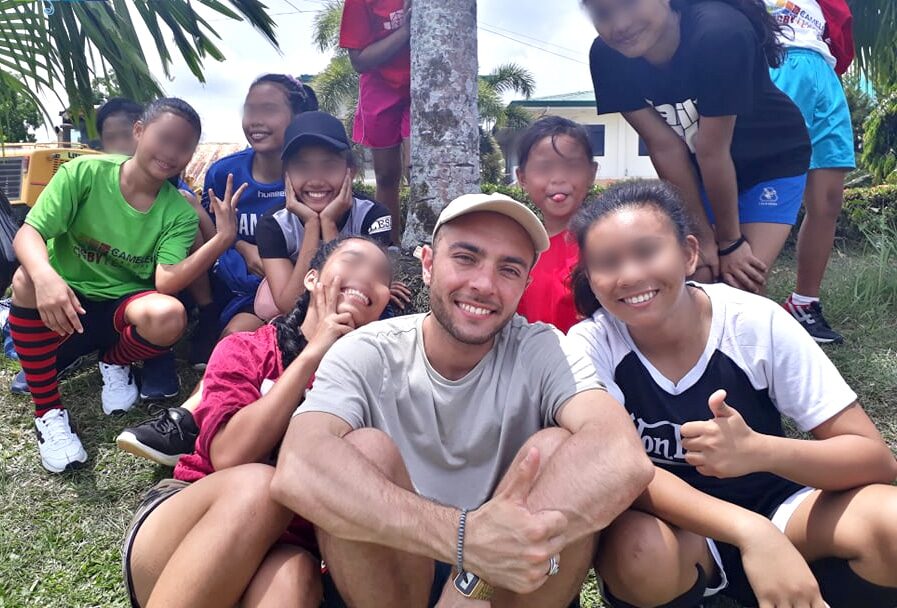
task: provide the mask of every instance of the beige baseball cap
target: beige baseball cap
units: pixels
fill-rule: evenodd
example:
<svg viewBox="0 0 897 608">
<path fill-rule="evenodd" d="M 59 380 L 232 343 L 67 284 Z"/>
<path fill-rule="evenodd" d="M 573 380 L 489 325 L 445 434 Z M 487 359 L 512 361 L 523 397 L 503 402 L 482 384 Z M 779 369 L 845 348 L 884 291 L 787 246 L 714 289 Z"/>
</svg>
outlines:
<svg viewBox="0 0 897 608">
<path fill-rule="evenodd" d="M 537 216 L 523 204 L 506 195 L 499 193 L 477 193 L 462 195 L 452 201 L 443 209 L 438 218 L 433 233 L 434 237 L 442 226 L 464 215 L 477 212 L 492 212 L 504 215 L 518 223 L 528 234 L 533 242 L 537 256 L 549 248 L 549 237 L 543 225 Z"/>
</svg>

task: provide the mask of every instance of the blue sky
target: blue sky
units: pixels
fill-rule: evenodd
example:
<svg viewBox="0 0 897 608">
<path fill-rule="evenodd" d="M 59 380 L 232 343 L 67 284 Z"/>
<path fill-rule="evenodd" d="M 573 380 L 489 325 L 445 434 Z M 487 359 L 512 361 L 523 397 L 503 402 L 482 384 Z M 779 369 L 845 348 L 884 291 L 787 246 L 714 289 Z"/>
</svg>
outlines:
<svg viewBox="0 0 897 608">
<path fill-rule="evenodd" d="M 207 142 L 234 142 L 243 140 L 240 124 L 240 109 L 248 85 L 256 77 L 265 72 L 315 73 L 327 65 L 329 55 L 318 52 L 310 42 L 314 12 L 321 8 L 321 0 L 268 0 L 269 9 L 276 22 L 281 54 L 269 45 L 247 24 L 210 17 L 221 38 L 219 46 L 227 58 L 224 62 L 207 62 L 205 71 L 207 82 L 200 85 L 184 65 L 175 63 L 170 81 L 165 79 L 157 59 L 151 58 L 155 73 L 167 94 L 182 97 L 195 106 L 203 118 L 204 126 L 203 140 Z M 591 88 L 588 66 L 588 51 L 595 32 L 582 11 L 578 0 L 501 0 L 480 0 L 478 8 L 480 73 L 485 73 L 501 63 L 515 61 L 527 67 L 535 76 L 538 96 L 561 94 Z M 51 111 L 59 105 L 47 99 Z M 147 48 L 153 48 L 147 35 Z"/>
</svg>

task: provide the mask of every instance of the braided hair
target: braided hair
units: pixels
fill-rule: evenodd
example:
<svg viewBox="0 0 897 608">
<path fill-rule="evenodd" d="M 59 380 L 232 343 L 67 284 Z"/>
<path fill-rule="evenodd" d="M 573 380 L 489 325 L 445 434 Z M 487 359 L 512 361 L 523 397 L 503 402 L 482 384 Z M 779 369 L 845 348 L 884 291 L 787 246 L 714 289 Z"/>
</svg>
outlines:
<svg viewBox="0 0 897 608">
<path fill-rule="evenodd" d="M 279 86 L 283 91 L 293 114 L 297 115 L 304 112 L 318 110 L 318 99 L 313 89 L 296 78 L 290 75 L 269 73 L 258 77 L 250 86 L 250 90 L 257 85 L 265 83 L 273 84 Z"/>
<path fill-rule="evenodd" d="M 309 343 L 301 331 L 301 326 L 305 320 L 311 302 L 312 290 L 306 290 L 300 297 L 292 311 L 285 315 L 277 317 L 271 322 L 276 328 L 277 345 L 280 350 L 284 369 L 290 365 Z M 376 241 L 364 235 L 352 235 L 337 238 L 321 245 L 310 262 L 309 269 L 321 272 L 328 259 L 346 242 L 354 239 L 368 241 L 378 246 L 383 251 L 382 245 Z"/>
</svg>

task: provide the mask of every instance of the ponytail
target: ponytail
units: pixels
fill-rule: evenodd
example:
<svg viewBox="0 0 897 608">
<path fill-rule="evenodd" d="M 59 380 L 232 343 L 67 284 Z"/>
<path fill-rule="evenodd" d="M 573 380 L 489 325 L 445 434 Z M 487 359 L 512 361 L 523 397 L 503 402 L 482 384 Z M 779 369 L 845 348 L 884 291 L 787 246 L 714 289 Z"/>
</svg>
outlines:
<svg viewBox="0 0 897 608">
<path fill-rule="evenodd" d="M 716 0 L 724 3 L 734 8 L 746 16 L 751 23 L 770 67 L 778 67 L 784 62 L 785 48 L 781 41 L 785 34 L 785 27 L 777 21 L 773 15 L 768 12 L 763 0 Z M 685 6 L 706 0 L 672 0 L 671 6 L 674 10 L 681 11 Z"/>
</svg>

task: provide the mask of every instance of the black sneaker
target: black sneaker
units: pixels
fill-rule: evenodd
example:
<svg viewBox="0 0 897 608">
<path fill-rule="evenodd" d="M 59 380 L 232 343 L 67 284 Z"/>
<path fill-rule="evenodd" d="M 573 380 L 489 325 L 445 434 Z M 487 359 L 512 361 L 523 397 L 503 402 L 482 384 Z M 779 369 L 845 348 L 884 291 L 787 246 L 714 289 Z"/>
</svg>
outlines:
<svg viewBox="0 0 897 608">
<path fill-rule="evenodd" d="M 818 301 L 806 306 L 793 304 L 790 296 L 782 306 L 798 321 L 817 343 L 827 344 L 825 343 L 843 344 L 843 337 L 839 333 L 833 330 L 823 315 L 821 306 Z"/>
<path fill-rule="evenodd" d="M 117 446 L 122 450 L 169 467 L 175 466 L 180 456 L 193 453 L 199 430 L 190 412 L 183 408 L 177 407 L 165 410 L 153 419 L 145 421 L 134 427 L 126 428 L 116 439 Z"/>
<path fill-rule="evenodd" d="M 198 321 L 191 337 L 188 357 L 188 361 L 194 369 L 204 370 L 219 337 L 220 333 L 219 326 L 219 311 L 216 305 L 208 305 L 199 309 Z"/>
</svg>

